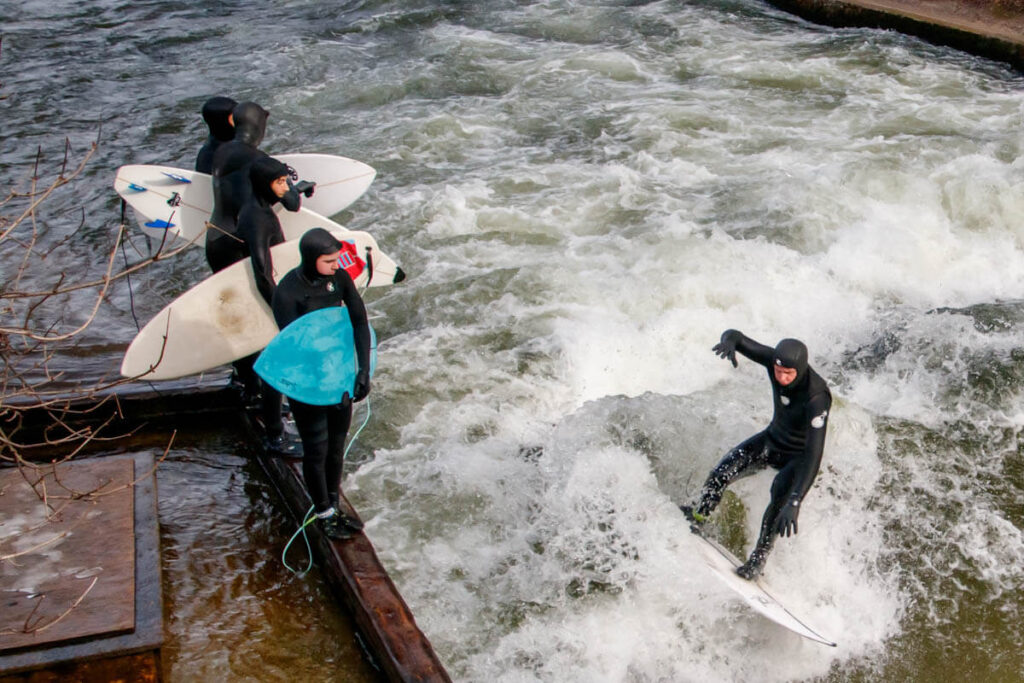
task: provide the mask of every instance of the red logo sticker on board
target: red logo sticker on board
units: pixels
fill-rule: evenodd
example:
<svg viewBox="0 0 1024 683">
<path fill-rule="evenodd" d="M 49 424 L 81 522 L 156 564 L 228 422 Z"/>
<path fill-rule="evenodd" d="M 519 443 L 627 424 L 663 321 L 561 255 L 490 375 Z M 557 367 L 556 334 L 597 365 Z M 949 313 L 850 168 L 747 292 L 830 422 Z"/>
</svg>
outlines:
<svg viewBox="0 0 1024 683">
<path fill-rule="evenodd" d="M 365 261 L 359 257 L 357 247 L 354 242 L 343 240 L 342 245 L 341 252 L 338 260 L 340 265 L 349 275 L 354 282 L 365 268 Z"/>
</svg>

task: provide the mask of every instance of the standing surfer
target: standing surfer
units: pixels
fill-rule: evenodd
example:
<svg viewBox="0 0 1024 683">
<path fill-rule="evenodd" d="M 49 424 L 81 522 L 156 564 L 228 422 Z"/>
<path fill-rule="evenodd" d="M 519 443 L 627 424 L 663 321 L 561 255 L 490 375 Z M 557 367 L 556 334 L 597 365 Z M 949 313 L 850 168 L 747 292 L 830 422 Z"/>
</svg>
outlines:
<svg viewBox="0 0 1024 683">
<path fill-rule="evenodd" d="M 303 474 L 319 523 L 325 534 L 332 538 L 344 538 L 363 527 L 358 519 L 340 512 L 339 505 L 345 441 L 351 420 L 353 402 L 362 401 L 370 392 L 370 332 L 365 306 L 350 276 L 340 265 L 343 244 L 323 228 L 314 228 L 304 234 L 300 241 L 301 264 L 286 274 L 279 282 L 273 297 L 273 313 L 278 326 L 282 329 L 304 314 L 331 306 L 345 305 L 353 330 L 358 369 L 351 398 L 346 392 L 339 404 L 324 406 L 307 404 L 290 397 L 289 402 L 303 446 Z"/>
<path fill-rule="evenodd" d="M 742 577 L 751 581 L 761 573 L 776 536 L 796 534 L 799 506 L 817 475 L 822 457 L 831 397 L 827 384 L 808 364 L 808 353 L 805 345 L 796 339 L 783 339 L 773 350 L 732 329 L 725 331 L 712 351 L 737 366 L 736 352 L 766 368 L 772 388 L 774 412 L 770 425 L 763 431 L 749 438 L 730 451 L 711 472 L 701 491 L 697 506 L 683 505 L 679 507 L 693 524 L 702 525 L 720 501 L 726 487 L 734 481 L 770 466 L 779 471 L 772 483 L 771 500 L 764 513 L 758 540 L 747 561 L 735 571 Z"/>
<path fill-rule="evenodd" d="M 285 241 L 281 226 L 273 208 L 288 192 L 289 167 L 268 155 L 253 160 L 249 171 L 252 193 L 240 210 L 237 222 L 237 233 L 248 252 L 257 289 L 267 304 L 271 305 L 276 287 L 270 248 Z M 282 404 L 281 394 L 267 383 L 260 381 L 261 415 L 267 441 L 267 450 L 281 454 L 288 454 L 294 450 L 284 437 L 284 427 L 281 414 Z M 245 364 L 247 372 L 251 373 L 255 356 L 250 356 L 238 361 Z"/>
<path fill-rule="evenodd" d="M 255 102 L 242 102 L 234 107 L 230 115 L 234 125 L 234 139 L 220 145 L 213 156 L 212 169 L 214 206 L 206 236 L 206 257 L 211 270 L 216 273 L 249 256 L 250 248 L 238 233 L 238 215 L 244 205 L 252 199 L 253 193 L 250 170 L 255 161 L 268 156 L 258 148 L 264 137 L 269 113 Z M 254 355 L 234 361 L 235 376 L 232 383 L 241 384 L 244 400 L 251 400 L 259 394 L 261 384 L 252 367 Z M 288 170 L 287 191 L 279 200 L 290 211 L 298 211 L 301 203 L 300 192 L 309 196 L 313 193 L 313 184 L 304 182 L 293 187 Z"/>
<path fill-rule="evenodd" d="M 214 155 L 220 146 L 234 139 L 235 133 L 232 112 L 237 102 L 229 97 L 215 96 L 206 101 L 201 110 L 201 114 L 209 129 L 209 135 L 198 153 L 195 164 L 195 170 L 202 173 L 211 174 Z"/>
<path fill-rule="evenodd" d="M 237 235 L 237 221 L 240 210 L 253 194 L 248 171 L 255 160 L 268 155 L 258 148 L 264 137 L 269 113 L 255 102 L 243 102 L 234 107 L 230 115 L 234 125 L 234 139 L 220 145 L 212 158 L 213 194 L 214 205 L 206 238 L 206 257 L 211 270 L 215 273 L 246 257 L 247 250 Z M 289 170 L 288 191 L 280 200 L 287 210 L 297 212 L 301 207 L 301 194 L 312 196 L 315 184 L 305 180 L 293 186 Z"/>
<path fill-rule="evenodd" d="M 206 257 L 211 270 L 215 273 L 248 256 L 245 246 L 237 236 L 237 216 L 242 207 L 252 194 L 249 172 L 252 162 L 266 154 L 258 149 L 264 136 L 269 113 L 255 102 L 243 102 L 235 107 L 232 112 L 235 129 L 235 139 L 220 146 L 213 157 L 212 166 L 214 207 L 206 237 Z"/>
</svg>

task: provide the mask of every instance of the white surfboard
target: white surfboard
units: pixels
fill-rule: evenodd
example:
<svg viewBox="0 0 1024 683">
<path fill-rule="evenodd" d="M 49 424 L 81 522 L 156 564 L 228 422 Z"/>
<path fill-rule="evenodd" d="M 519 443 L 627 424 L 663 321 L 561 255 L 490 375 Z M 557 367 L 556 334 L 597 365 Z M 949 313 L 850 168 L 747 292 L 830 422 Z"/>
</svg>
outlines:
<svg viewBox="0 0 1024 683">
<path fill-rule="evenodd" d="M 133 209 L 140 226 L 152 237 L 159 240 L 173 235 L 202 246 L 207 221 L 213 210 L 212 178 L 206 174 L 174 167 L 154 165 L 126 165 L 118 169 L 114 183 L 115 190 Z M 290 154 L 275 157 L 296 169 L 300 179 L 317 181 L 317 186 L 312 197 L 302 197 L 302 208 L 326 216 L 333 215 L 347 207 L 363 194 L 375 178 L 376 171 L 364 163 L 342 157 L 319 154 Z M 274 207 L 284 230 L 292 215 L 279 204 Z"/>
<path fill-rule="evenodd" d="M 144 231 L 156 240 L 164 242 L 169 249 L 179 239 L 201 246 L 205 244 L 206 223 L 212 206 L 212 187 L 208 176 L 197 172 L 159 166 L 129 166 L 119 168 L 114 187 L 133 207 L 137 207 L 140 218 L 162 213 L 163 218 L 150 219 L 143 227 Z M 330 231 L 347 229 L 328 218 L 303 206 L 298 212 L 287 211 L 278 203 L 274 209 L 286 241 L 297 239 L 314 227 L 322 227 Z M 384 259 L 381 264 L 383 272 L 387 272 L 389 258 L 381 254 Z M 375 279 L 370 286 L 379 286 L 384 281 Z M 391 266 L 397 271 L 397 266 L 391 261 Z"/>
<path fill-rule="evenodd" d="M 298 153 L 275 155 L 271 156 L 294 168 L 300 180 L 307 180 L 317 182 L 313 197 L 302 197 L 302 205 L 312 211 L 325 216 L 331 216 L 345 209 L 365 193 L 375 179 L 376 169 L 362 162 L 345 157 L 323 154 Z"/>
<path fill-rule="evenodd" d="M 815 631 L 792 613 L 768 591 L 762 580 L 748 581 L 737 575 L 734 570 L 742 564 L 728 550 L 713 540 L 694 533 L 693 537 L 699 554 L 709 569 L 724 583 L 741 596 L 750 607 L 767 618 L 801 636 L 822 644 L 835 647 L 836 643 Z"/>
<path fill-rule="evenodd" d="M 271 311 L 257 289 L 250 259 L 245 259 L 209 277 L 182 294 L 162 310 L 139 332 L 126 351 L 121 368 L 122 375 L 153 380 L 171 379 L 199 373 L 260 351 L 279 332 Z M 388 285 L 398 280 L 400 271 L 391 259 L 380 251 L 370 233 L 339 228 L 331 231 L 339 239 L 355 242 L 360 257 L 374 266 L 370 286 Z M 301 262 L 297 239 L 271 248 L 275 282 Z M 364 287 L 370 274 L 368 266 L 355 280 L 357 287 Z"/>
</svg>

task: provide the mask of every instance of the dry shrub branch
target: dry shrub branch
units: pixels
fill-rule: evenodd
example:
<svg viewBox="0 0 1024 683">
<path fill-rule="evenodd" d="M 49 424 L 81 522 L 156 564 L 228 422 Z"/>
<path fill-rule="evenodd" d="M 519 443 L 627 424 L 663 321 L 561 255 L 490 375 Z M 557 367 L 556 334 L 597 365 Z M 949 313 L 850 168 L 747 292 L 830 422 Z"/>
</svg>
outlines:
<svg viewBox="0 0 1024 683">
<path fill-rule="evenodd" d="M 75 490 L 62 481 L 61 468 L 93 442 L 124 437 L 114 427 L 120 414 L 114 389 L 131 378 L 103 379 L 81 383 L 54 368 L 109 303 L 108 296 L 117 282 L 183 251 L 188 245 L 171 248 L 162 243 L 145 255 L 132 247 L 134 262 L 129 263 L 124 211 L 116 228 L 106 230 L 88 222 L 84 209 L 77 209 L 69 222 L 68 213 L 46 211 L 53 204 L 74 202 L 74 186 L 97 151 L 98 141 L 77 156 L 65 140 L 62 163 L 49 177 L 41 170 L 45 156 L 40 148 L 32 165 L 7 188 L 0 189 L 0 465 L 16 466 L 24 483 L 31 487 L 46 512 L 46 523 L 56 521 L 72 501 L 91 501 L 129 487 L 155 472 L 155 467 L 131 482 L 108 482 L 88 491 Z M 0 535 L 0 563 L 17 563 L 19 557 L 39 548 L 13 552 L 18 536 L 38 531 L 36 527 Z M 39 632 L 67 616 L 87 595 L 88 590 L 54 620 L 31 614 L 22 632 Z M 44 464 L 31 461 L 26 455 L 31 449 L 60 454 Z M 95 242 L 97 233 L 106 238 L 98 253 L 83 253 L 82 243 Z M 88 415 L 113 402 L 115 408 L 105 420 L 88 420 Z M 41 413 L 46 427 L 29 429 L 27 423 L 39 424 Z M 156 465 L 164 460 L 173 442 L 173 435 Z M 60 540 L 59 533 L 42 545 Z"/>
</svg>

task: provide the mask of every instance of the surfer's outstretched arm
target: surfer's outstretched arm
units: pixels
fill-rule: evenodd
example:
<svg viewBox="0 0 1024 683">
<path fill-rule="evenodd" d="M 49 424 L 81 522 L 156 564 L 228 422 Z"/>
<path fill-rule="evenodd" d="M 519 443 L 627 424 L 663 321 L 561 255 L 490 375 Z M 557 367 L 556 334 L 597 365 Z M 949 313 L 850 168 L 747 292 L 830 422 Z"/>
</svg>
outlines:
<svg viewBox="0 0 1024 683">
<path fill-rule="evenodd" d="M 728 359 L 733 363 L 734 367 L 738 365 L 735 355 L 737 351 L 747 358 L 763 366 L 770 368 L 771 366 L 774 349 L 764 345 L 744 335 L 739 330 L 729 329 L 722 333 L 720 342 L 711 349 L 723 359 Z"/>
</svg>

